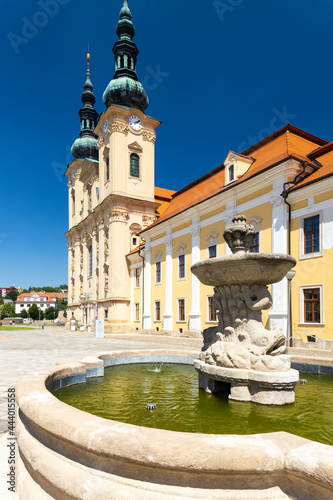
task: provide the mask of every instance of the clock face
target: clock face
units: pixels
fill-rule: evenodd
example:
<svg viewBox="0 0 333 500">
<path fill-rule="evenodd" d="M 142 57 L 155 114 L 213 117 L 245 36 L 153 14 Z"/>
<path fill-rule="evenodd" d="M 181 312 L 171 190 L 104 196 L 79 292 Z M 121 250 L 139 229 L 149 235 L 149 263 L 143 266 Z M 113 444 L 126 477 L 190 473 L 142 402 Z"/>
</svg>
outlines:
<svg viewBox="0 0 333 500">
<path fill-rule="evenodd" d="M 129 123 L 132 128 L 137 131 L 141 129 L 142 127 L 141 121 L 137 116 L 133 115 L 129 117 Z"/>
<path fill-rule="evenodd" d="M 105 135 L 107 131 L 108 127 L 108 121 L 107 119 L 104 125 L 103 132 L 104 136 Z"/>
</svg>

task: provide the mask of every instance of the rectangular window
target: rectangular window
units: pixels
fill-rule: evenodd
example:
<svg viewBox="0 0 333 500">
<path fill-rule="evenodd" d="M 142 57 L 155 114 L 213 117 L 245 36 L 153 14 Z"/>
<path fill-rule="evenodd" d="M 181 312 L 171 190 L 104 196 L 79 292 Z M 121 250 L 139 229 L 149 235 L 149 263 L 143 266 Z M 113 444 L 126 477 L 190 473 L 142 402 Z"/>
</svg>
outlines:
<svg viewBox="0 0 333 500">
<path fill-rule="evenodd" d="M 320 240 L 319 229 L 320 221 L 319 214 L 311 217 L 304 219 L 304 253 L 307 254 L 315 253 L 320 251 Z"/>
<path fill-rule="evenodd" d="M 135 287 L 138 288 L 140 287 L 140 270 L 141 269 L 137 268 L 135 270 Z"/>
<path fill-rule="evenodd" d="M 156 283 L 161 283 L 161 262 L 159 261 L 160 262 L 156 262 Z"/>
<path fill-rule="evenodd" d="M 93 276 L 92 275 L 93 267 L 92 250 L 92 245 L 90 245 L 88 250 L 89 254 L 89 277 Z"/>
<path fill-rule="evenodd" d="M 178 259 L 179 263 L 179 279 L 185 278 L 185 255 L 179 255 Z"/>
<path fill-rule="evenodd" d="M 109 173 L 110 175 L 109 166 L 109 156 L 107 156 L 105 160 L 106 164 L 106 181 L 110 180 L 109 179 Z"/>
<path fill-rule="evenodd" d="M 161 319 L 161 305 L 160 301 L 155 301 L 155 321 L 160 321 Z"/>
<path fill-rule="evenodd" d="M 258 253 L 259 251 L 259 232 L 257 232 L 254 237 L 252 241 L 251 242 L 249 250 L 250 253 Z"/>
<path fill-rule="evenodd" d="M 216 245 L 212 245 L 211 247 L 210 245 L 208 249 L 209 253 L 209 258 L 213 258 L 216 257 L 217 254 L 216 249 Z"/>
<path fill-rule="evenodd" d="M 307 289 L 303 289 L 304 299 L 304 323 L 321 323 L 320 302 L 320 288 L 311 288 Z"/>
<path fill-rule="evenodd" d="M 140 305 L 139 303 L 135 303 L 135 321 L 140 321 Z"/>
<path fill-rule="evenodd" d="M 216 310 L 213 306 L 213 296 L 208 296 L 208 321 L 211 322 L 215 322 L 217 321 L 217 317 Z"/>
<path fill-rule="evenodd" d="M 178 299 L 178 321 L 185 321 L 185 299 Z"/>
<path fill-rule="evenodd" d="M 105 318 L 107 321 L 108 317 L 108 309 L 105 309 L 104 313 L 105 311 Z"/>
</svg>

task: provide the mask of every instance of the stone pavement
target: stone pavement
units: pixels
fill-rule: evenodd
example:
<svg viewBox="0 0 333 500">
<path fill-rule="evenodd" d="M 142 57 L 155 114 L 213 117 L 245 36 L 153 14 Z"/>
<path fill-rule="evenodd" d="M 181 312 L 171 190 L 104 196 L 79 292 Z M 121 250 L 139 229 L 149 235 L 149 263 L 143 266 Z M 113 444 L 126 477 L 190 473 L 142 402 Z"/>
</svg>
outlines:
<svg viewBox="0 0 333 500">
<path fill-rule="evenodd" d="M 13 500 L 17 498 L 16 494 L 8 492 L 7 488 L 5 471 L 7 470 L 8 451 L 7 447 L 8 437 L 8 417 L 7 402 L 8 388 L 13 388 L 18 380 L 25 374 L 46 367 L 55 365 L 57 361 L 69 359 L 79 359 L 88 354 L 109 350 L 118 350 L 136 348 L 152 348 L 167 347 L 181 349 L 200 349 L 202 345 L 202 340 L 182 337 L 173 337 L 158 335 L 124 334 L 107 334 L 104 339 L 95 339 L 92 333 L 71 332 L 61 327 L 50 327 L 46 326 L 44 330 L 11 330 L 9 326 L 7 331 L 0 331 L 0 500 Z"/>
<path fill-rule="evenodd" d="M 195 339 L 157 335 L 127 334 L 109 334 L 103 339 L 95 339 L 92 333 L 71 332 L 61 327 L 46 327 L 46 330 L 34 330 L 20 331 L 10 330 L 0 332 L 0 435 L 7 431 L 8 424 L 7 413 L 7 391 L 9 387 L 14 387 L 19 378 L 28 373 L 41 368 L 55 365 L 57 361 L 69 359 L 78 359 L 88 354 L 109 350 L 118 350 L 134 348 L 153 348 L 166 347 L 183 349 L 192 348 L 200 350 L 202 343 L 201 339 Z"/>
</svg>

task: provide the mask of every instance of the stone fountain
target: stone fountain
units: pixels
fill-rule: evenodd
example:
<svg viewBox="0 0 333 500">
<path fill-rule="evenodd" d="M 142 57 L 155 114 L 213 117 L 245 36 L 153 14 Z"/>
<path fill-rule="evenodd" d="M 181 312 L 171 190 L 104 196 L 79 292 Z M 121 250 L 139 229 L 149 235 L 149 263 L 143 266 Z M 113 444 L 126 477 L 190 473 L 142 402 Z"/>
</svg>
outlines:
<svg viewBox="0 0 333 500">
<path fill-rule="evenodd" d="M 291 255 L 263 253 L 248 253 L 249 248 L 255 233 L 253 226 L 247 224 L 244 216 L 240 215 L 233 218 L 233 224 L 223 232 L 224 238 L 233 254 L 212 258 L 194 264 L 191 270 L 203 284 L 214 287 L 213 303 L 217 311 L 218 319 L 218 326 L 204 330 L 204 344 L 199 359 L 195 360 L 194 365 L 199 375 L 199 387 L 208 392 L 229 391 L 229 399 L 254 402 L 269 405 L 285 405 L 295 402 L 295 386 L 299 379 L 298 371 L 291 369 L 290 359 L 286 354 L 286 338 L 282 333 L 266 330 L 262 322 L 262 310 L 269 309 L 272 305 L 272 297 L 266 285 L 281 281 L 297 262 Z"/>
</svg>

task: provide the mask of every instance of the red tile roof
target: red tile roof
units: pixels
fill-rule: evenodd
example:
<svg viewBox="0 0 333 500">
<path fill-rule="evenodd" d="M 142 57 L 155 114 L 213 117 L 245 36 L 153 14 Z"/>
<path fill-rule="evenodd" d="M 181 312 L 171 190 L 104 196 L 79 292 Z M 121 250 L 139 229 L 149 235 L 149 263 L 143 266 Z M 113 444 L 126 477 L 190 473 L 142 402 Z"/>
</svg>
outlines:
<svg viewBox="0 0 333 500">
<path fill-rule="evenodd" d="M 223 165 L 210 172 L 172 195 L 171 202 L 165 211 L 158 220 L 149 227 L 153 227 L 196 205 L 225 190 L 227 190 L 247 180 L 289 158 L 294 158 L 300 161 L 307 161 L 316 171 L 320 166 L 311 160 L 311 153 L 319 148 L 324 148 L 328 145 L 327 141 L 314 136 L 289 124 L 241 153 L 242 155 L 254 160 L 247 172 L 234 182 L 225 186 L 225 169 Z"/>
</svg>

